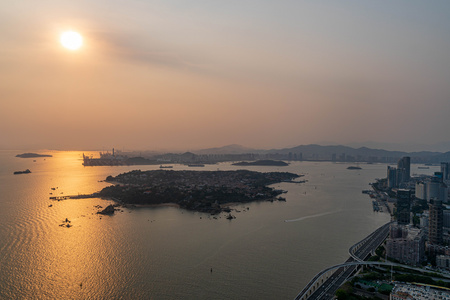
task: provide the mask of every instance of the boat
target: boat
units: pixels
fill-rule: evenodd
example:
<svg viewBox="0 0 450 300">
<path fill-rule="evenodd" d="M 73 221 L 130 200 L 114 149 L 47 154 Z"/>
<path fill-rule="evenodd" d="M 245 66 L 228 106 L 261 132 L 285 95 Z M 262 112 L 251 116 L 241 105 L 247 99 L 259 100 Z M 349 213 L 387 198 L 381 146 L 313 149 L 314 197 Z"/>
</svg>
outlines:
<svg viewBox="0 0 450 300">
<path fill-rule="evenodd" d="M 349 170 L 358 170 L 363 169 L 361 167 L 357 166 L 350 166 L 346 168 Z"/>
<path fill-rule="evenodd" d="M 15 171 L 14 173 L 15 175 L 20 174 L 27 174 L 32 172 L 28 169 L 24 170 L 26 171 Z"/>
<path fill-rule="evenodd" d="M 206 165 L 202 164 L 188 164 L 188 167 L 203 167 Z"/>
<path fill-rule="evenodd" d="M 171 166 L 168 166 L 160 165 L 161 170 L 163 168 L 173 168 L 173 166 L 169 165 Z"/>
</svg>

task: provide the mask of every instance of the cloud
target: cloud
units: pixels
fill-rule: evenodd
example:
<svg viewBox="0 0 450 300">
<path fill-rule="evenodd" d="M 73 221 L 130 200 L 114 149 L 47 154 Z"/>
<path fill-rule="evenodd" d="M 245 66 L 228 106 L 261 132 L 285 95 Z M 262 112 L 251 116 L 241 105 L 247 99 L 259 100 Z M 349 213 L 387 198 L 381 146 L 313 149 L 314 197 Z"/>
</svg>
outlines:
<svg viewBox="0 0 450 300">
<path fill-rule="evenodd" d="M 153 66 L 159 66 L 182 70 L 187 70 L 195 72 L 205 72 L 207 64 L 203 62 L 197 57 L 185 51 L 174 50 L 162 42 L 140 35 L 132 33 L 105 31 L 95 31 L 87 33 L 92 41 L 96 51 L 100 52 L 108 57 L 121 61 L 142 65 Z"/>
</svg>

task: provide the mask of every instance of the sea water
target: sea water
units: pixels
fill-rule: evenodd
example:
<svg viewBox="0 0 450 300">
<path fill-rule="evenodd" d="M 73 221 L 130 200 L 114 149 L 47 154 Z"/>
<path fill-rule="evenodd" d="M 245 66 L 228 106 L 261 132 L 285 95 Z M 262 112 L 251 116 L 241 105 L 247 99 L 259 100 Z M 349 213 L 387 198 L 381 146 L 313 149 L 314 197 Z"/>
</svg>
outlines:
<svg viewBox="0 0 450 300">
<path fill-rule="evenodd" d="M 82 165 L 82 152 L 40 151 L 54 156 L 49 158 L 17 158 L 18 151 L 0 151 L 0 299 L 293 299 L 317 272 L 326 267 L 343 262 L 348 258 L 348 248 L 391 219 L 388 213 L 373 213 L 371 199 L 360 191 L 370 188 L 369 183 L 386 175 L 386 164 L 361 165 L 362 170 L 347 170 L 348 165 L 328 162 L 292 162 L 286 167 L 250 166 L 245 169 L 257 171 L 286 171 L 304 175 L 305 183 L 275 183 L 274 188 L 286 190 L 286 202 L 258 202 L 236 205 L 235 219 L 227 220 L 224 213 L 216 216 L 170 207 L 125 208 L 111 216 L 97 215 L 98 206 L 105 207 L 113 201 L 98 199 L 52 201 L 48 197 L 94 193 L 109 184 L 102 181 L 109 175 L 115 175 L 136 169 L 147 170 L 159 169 L 159 166 L 118 166 L 86 167 Z M 228 162 L 197 169 L 175 164 L 173 169 L 226 170 L 243 169 Z M 13 175 L 13 171 L 31 169 L 31 174 Z M 63 227 L 66 218 L 70 221 L 71 228 Z M 437 171 L 430 167 L 429 173 Z"/>
</svg>

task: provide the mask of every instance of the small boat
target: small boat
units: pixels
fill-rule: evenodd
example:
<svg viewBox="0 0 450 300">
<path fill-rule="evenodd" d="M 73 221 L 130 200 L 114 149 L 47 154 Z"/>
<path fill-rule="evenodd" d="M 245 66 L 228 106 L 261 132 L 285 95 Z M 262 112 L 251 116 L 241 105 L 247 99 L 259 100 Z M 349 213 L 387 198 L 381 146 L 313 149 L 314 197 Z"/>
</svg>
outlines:
<svg viewBox="0 0 450 300">
<path fill-rule="evenodd" d="M 160 165 L 161 170 L 163 168 L 173 168 L 173 166 L 169 165 L 170 166 Z"/>
<path fill-rule="evenodd" d="M 203 167 L 206 165 L 202 164 L 188 164 L 188 167 Z"/>
<path fill-rule="evenodd" d="M 24 170 L 26 171 L 15 171 L 14 173 L 15 175 L 20 174 L 27 174 L 32 172 L 28 169 Z"/>
<path fill-rule="evenodd" d="M 349 170 L 358 170 L 363 169 L 361 167 L 357 166 L 350 166 L 346 168 Z"/>
</svg>

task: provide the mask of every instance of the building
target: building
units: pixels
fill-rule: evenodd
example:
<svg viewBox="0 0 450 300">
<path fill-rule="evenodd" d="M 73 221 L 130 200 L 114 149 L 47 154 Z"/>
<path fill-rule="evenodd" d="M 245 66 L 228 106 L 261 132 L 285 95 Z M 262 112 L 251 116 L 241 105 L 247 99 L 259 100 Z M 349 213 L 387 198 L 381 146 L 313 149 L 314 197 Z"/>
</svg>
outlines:
<svg viewBox="0 0 450 300">
<path fill-rule="evenodd" d="M 421 181 L 417 181 L 415 185 L 415 197 L 418 199 L 422 200 L 426 200 L 427 198 L 427 196 L 426 191 L 427 191 L 425 182 Z"/>
<path fill-rule="evenodd" d="M 406 182 L 408 182 L 410 179 L 410 157 L 404 157 L 400 159 L 397 164 L 397 183 L 400 184 Z"/>
<path fill-rule="evenodd" d="M 432 199 L 437 199 L 443 202 L 447 202 L 448 198 L 448 189 L 445 183 L 443 183 L 441 178 L 437 177 L 432 177 L 426 182 L 427 192 L 427 200 L 429 201 Z"/>
<path fill-rule="evenodd" d="M 398 189 L 397 192 L 396 199 L 397 197 L 397 202 L 396 206 L 397 210 L 396 212 L 397 216 L 397 220 L 398 224 L 405 225 L 409 224 L 410 222 L 410 218 L 411 194 L 411 190 L 403 189 Z"/>
<path fill-rule="evenodd" d="M 450 210 L 444 210 L 443 213 L 443 227 L 446 228 L 450 228 Z"/>
<path fill-rule="evenodd" d="M 394 188 L 398 186 L 397 183 L 397 169 L 389 166 L 387 168 L 387 184 L 388 188 Z"/>
<path fill-rule="evenodd" d="M 408 226 L 399 225 L 398 223 L 393 223 L 395 224 L 391 224 L 389 228 L 389 238 L 394 239 L 401 239 L 405 238 L 408 234 Z"/>
<path fill-rule="evenodd" d="M 428 239 L 429 243 L 436 245 L 441 245 L 443 242 L 443 210 L 442 201 L 434 199 L 431 199 L 429 206 L 429 224 Z"/>
<path fill-rule="evenodd" d="M 434 177 L 431 178 L 431 179 L 426 182 L 426 186 L 427 192 L 426 190 L 427 197 L 427 201 L 429 201 L 432 199 L 439 199 L 439 188 L 441 183 L 438 178 Z"/>
<path fill-rule="evenodd" d="M 426 234 L 428 234 L 429 220 L 429 213 L 428 211 L 424 211 L 420 216 L 420 228 L 423 229 Z"/>
<path fill-rule="evenodd" d="M 449 162 L 441 162 L 441 172 L 443 175 L 443 180 L 450 180 L 449 167 Z"/>
<path fill-rule="evenodd" d="M 390 231 L 391 235 L 389 237 L 386 241 L 386 255 L 390 258 L 392 258 L 409 265 L 420 265 L 424 259 L 425 255 L 425 234 L 419 229 L 413 227 L 396 224 L 392 224 L 390 227 Z"/>
<path fill-rule="evenodd" d="M 436 266 L 439 268 L 450 270 L 450 256 L 444 255 L 437 255 L 436 258 Z"/>
<path fill-rule="evenodd" d="M 416 182 L 415 187 L 415 197 L 418 199 L 430 201 L 432 199 L 437 199 L 447 203 L 448 199 L 448 188 L 446 184 L 438 177 L 434 176 L 435 177 L 428 178 L 422 181 Z"/>
</svg>

